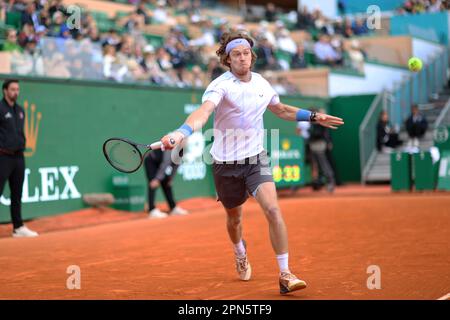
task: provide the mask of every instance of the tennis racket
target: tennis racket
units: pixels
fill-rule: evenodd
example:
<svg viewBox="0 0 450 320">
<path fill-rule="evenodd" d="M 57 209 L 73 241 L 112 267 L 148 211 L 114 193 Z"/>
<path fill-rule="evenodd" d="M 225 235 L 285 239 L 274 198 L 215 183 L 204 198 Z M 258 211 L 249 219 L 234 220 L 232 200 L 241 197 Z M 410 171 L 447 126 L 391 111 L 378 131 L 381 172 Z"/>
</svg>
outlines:
<svg viewBox="0 0 450 320">
<path fill-rule="evenodd" d="M 163 143 L 159 141 L 148 145 L 146 144 L 140 144 L 124 138 L 110 138 L 103 143 L 103 152 L 107 160 L 111 165 L 113 167 L 119 171 L 126 173 L 131 173 L 137 171 L 140 167 L 147 152 L 154 150 L 161 149 Z M 169 141 L 173 144 L 176 142 L 172 139 Z"/>
</svg>

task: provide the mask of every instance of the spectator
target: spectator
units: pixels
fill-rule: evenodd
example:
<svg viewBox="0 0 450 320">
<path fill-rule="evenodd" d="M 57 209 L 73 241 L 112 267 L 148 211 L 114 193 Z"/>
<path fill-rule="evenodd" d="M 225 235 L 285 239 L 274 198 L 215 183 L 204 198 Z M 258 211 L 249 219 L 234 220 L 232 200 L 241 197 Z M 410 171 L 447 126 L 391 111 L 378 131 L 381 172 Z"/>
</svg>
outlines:
<svg viewBox="0 0 450 320">
<path fill-rule="evenodd" d="M 63 0 L 51 0 L 50 3 L 50 7 L 49 5 L 48 12 L 49 16 L 53 17 L 56 12 L 61 12 L 65 14 L 66 12 L 66 8 L 62 5 Z"/>
<path fill-rule="evenodd" d="M 225 72 L 225 71 L 219 62 L 219 60 L 215 57 L 211 57 L 209 60 L 207 67 L 207 77 L 209 80 L 209 82 L 213 81 L 215 79 Z"/>
<path fill-rule="evenodd" d="M 406 121 L 405 125 L 408 133 L 409 138 L 408 145 L 410 147 L 419 147 L 419 140 L 425 135 L 428 125 L 426 118 L 421 114 L 419 110 L 418 105 L 413 105 L 412 112 L 410 116 Z"/>
<path fill-rule="evenodd" d="M 350 38 L 354 36 L 352 25 L 352 24 L 351 20 L 347 18 L 344 22 L 344 34 L 343 34 L 345 38 Z"/>
<path fill-rule="evenodd" d="M 294 69 L 298 69 L 307 68 L 307 63 L 305 55 L 305 51 L 303 43 L 299 43 L 297 46 L 297 50 L 295 54 L 292 56 L 291 63 L 291 68 Z"/>
<path fill-rule="evenodd" d="M 3 44 L 3 51 L 13 52 L 18 53 L 22 52 L 22 47 L 18 44 L 17 33 L 15 29 L 8 29 L 6 32 L 6 39 L 4 43 Z"/>
<path fill-rule="evenodd" d="M 275 47 L 276 45 L 276 39 L 273 32 L 270 30 L 269 29 L 269 23 L 266 21 L 261 21 L 260 23 L 260 27 L 258 30 L 258 37 L 261 38 L 266 38 L 271 45 Z M 244 30 L 245 30 L 245 27 L 242 26 Z"/>
<path fill-rule="evenodd" d="M 117 59 L 116 50 L 114 46 L 110 45 L 105 45 L 104 49 L 103 70 L 103 75 L 105 79 L 111 80 L 119 82 L 122 82 L 124 77 L 128 70 L 126 66 L 120 63 L 119 59 Z"/>
<path fill-rule="evenodd" d="M 65 18 L 62 12 L 58 11 L 56 12 L 55 12 L 53 16 L 53 20 L 52 24 L 51 24 L 47 34 L 49 36 L 63 38 L 69 38 L 70 36 L 70 31 L 65 22 Z"/>
<path fill-rule="evenodd" d="M 102 45 L 111 45 L 115 47 L 116 47 L 120 44 L 121 40 L 120 36 L 116 30 L 114 29 L 110 29 L 107 33 L 103 35 Z"/>
<path fill-rule="evenodd" d="M 56 52 L 50 59 L 45 62 L 47 62 L 45 66 L 46 74 L 46 76 L 58 78 L 70 78 L 71 76 L 69 69 L 69 62 L 66 61 L 62 53 Z"/>
<path fill-rule="evenodd" d="M 156 59 L 155 50 L 152 45 L 147 45 L 143 51 L 144 55 L 144 59 L 141 63 L 142 68 L 147 73 L 148 78 L 151 82 L 158 85 L 172 85 L 171 81 L 167 76 L 161 69 Z"/>
<path fill-rule="evenodd" d="M 151 24 L 151 17 L 147 14 L 147 10 L 145 6 L 145 1 L 140 1 L 136 9 L 136 14 L 140 16 L 142 16 L 141 17 L 146 25 Z"/>
<path fill-rule="evenodd" d="M 203 72 L 199 66 L 195 65 L 190 73 L 190 77 L 189 86 L 193 87 L 194 88 L 204 88 L 205 86 L 205 76 Z"/>
<path fill-rule="evenodd" d="M 270 2 L 268 3 L 267 3 L 265 11 L 265 20 L 269 22 L 274 22 L 276 19 L 277 14 L 276 12 L 276 8 L 274 4 Z"/>
<path fill-rule="evenodd" d="M 313 19 L 306 6 L 303 6 L 302 9 L 297 11 L 297 19 L 296 28 L 301 30 L 305 30 L 310 28 L 313 24 Z"/>
<path fill-rule="evenodd" d="M 22 25 L 28 24 L 33 25 L 34 28 L 36 28 L 40 25 L 39 21 L 38 14 L 36 11 L 36 6 L 34 2 L 29 2 L 26 7 L 26 10 L 22 12 L 21 21 Z"/>
<path fill-rule="evenodd" d="M 18 44 L 23 47 L 25 46 L 27 42 L 33 39 L 37 39 L 36 38 L 33 25 L 27 23 L 22 25 L 22 30 L 18 36 Z"/>
<path fill-rule="evenodd" d="M 329 36 L 325 34 L 322 34 L 319 39 L 319 40 L 314 46 L 314 53 L 318 62 L 318 63 L 328 65 L 333 67 L 342 64 L 342 56 L 340 56 L 336 49 L 331 45 Z"/>
<path fill-rule="evenodd" d="M 26 42 L 24 50 L 22 54 L 16 56 L 15 55 L 11 65 L 12 72 L 17 74 L 24 75 L 29 75 L 40 76 L 44 75 L 44 67 L 43 60 L 41 55 L 37 49 L 37 44 L 35 39 L 31 39 Z"/>
<path fill-rule="evenodd" d="M 355 39 L 354 38 L 351 42 L 349 50 L 347 51 L 350 59 L 351 65 L 351 67 L 361 73 L 364 73 L 364 66 L 365 54 L 360 47 L 359 43 L 360 42 Z"/>
<path fill-rule="evenodd" d="M 277 48 L 293 55 L 296 54 L 297 50 L 297 46 L 293 39 L 290 36 L 290 34 L 288 30 L 284 28 L 280 32 L 277 38 Z"/>
<path fill-rule="evenodd" d="M 274 51 L 272 46 L 266 37 L 262 37 L 259 41 L 257 46 L 255 50 L 258 57 L 258 59 L 255 65 L 257 70 L 279 70 L 280 67 L 274 55 Z"/>
<path fill-rule="evenodd" d="M 170 15 L 166 9 L 165 8 L 166 4 L 166 0 L 158 0 L 156 6 L 157 6 L 155 10 L 153 12 L 152 21 L 157 24 L 165 24 L 174 25 L 176 24 L 176 20 L 172 17 Z"/>
<path fill-rule="evenodd" d="M 352 29 L 355 36 L 359 36 L 364 35 L 368 33 L 368 29 L 365 22 L 362 18 L 356 18 Z"/>
<path fill-rule="evenodd" d="M 399 138 L 398 133 L 392 128 L 390 122 L 389 124 L 389 119 L 387 111 L 381 111 L 379 119 L 377 126 L 377 150 L 381 152 L 389 153 L 392 149 L 396 148 L 403 143 Z"/>
</svg>

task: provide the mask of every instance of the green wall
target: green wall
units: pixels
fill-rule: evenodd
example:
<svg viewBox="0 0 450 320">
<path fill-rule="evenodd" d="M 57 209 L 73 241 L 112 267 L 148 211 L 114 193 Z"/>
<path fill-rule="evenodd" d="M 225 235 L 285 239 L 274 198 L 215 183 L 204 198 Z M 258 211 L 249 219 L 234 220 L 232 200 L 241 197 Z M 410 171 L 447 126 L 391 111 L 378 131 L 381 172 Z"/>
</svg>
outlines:
<svg viewBox="0 0 450 320">
<path fill-rule="evenodd" d="M 344 119 L 345 124 L 335 131 L 332 131 L 333 146 L 334 146 L 332 154 L 335 160 L 338 173 L 343 182 L 360 182 L 360 176 L 359 140 L 359 127 L 375 96 L 376 95 L 362 95 L 360 96 L 344 96 L 331 99 L 330 106 L 330 113 Z"/>
<path fill-rule="evenodd" d="M 23 214 L 24 219 L 40 216 L 67 212 L 83 208 L 82 195 L 88 193 L 110 192 L 112 188 L 112 175 L 118 173 L 107 164 L 102 152 L 102 144 L 109 137 L 127 137 L 137 142 L 150 143 L 158 140 L 161 136 L 178 127 L 192 110 L 199 105 L 203 90 L 181 89 L 119 84 L 90 81 L 62 80 L 43 78 L 21 78 L 19 103 L 23 106 L 25 101 L 36 106 L 34 117 L 41 112 L 34 154 L 26 158 L 27 172 L 27 180 L 24 185 Z M 188 147 L 188 157 L 191 161 L 178 171 L 174 185 L 176 199 L 182 199 L 197 196 L 213 196 L 215 192 L 209 166 L 205 166 L 201 161 L 202 144 L 198 140 Z M 268 111 L 265 115 L 265 125 L 267 129 L 280 128 L 280 134 L 295 134 L 295 123 L 282 121 Z M 282 97 L 283 102 L 306 108 L 314 106 L 326 107 L 328 102 L 326 99 L 294 97 Z M 131 183 L 146 186 L 144 169 L 130 175 Z M 0 221 L 10 221 L 9 211 L 4 198 L 0 204 Z M 211 117 L 205 129 L 211 128 L 213 117 Z M 9 189 L 6 188 L 4 196 L 9 199 Z M 195 157 L 195 152 L 200 150 L 200 157 Z M 162 196 L 159 192 L 157 200 L 161 200 Z M 65 181 L 73 181 L 73 186 Z M 28 120 L 34 115 L 28 114 Z"/>
</svg>

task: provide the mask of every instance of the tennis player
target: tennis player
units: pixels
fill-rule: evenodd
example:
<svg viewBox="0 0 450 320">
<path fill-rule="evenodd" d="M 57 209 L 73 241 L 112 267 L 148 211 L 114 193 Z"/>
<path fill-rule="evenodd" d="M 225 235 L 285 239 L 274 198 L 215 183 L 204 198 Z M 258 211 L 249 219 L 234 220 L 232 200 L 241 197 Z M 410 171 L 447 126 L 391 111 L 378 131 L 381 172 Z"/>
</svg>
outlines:
<svg viewBox="0 0 450 320">
<path fill-rule="evenodd" d="M 214 124 L 214 141 L 211 151 L 214 180 L 217 194 L 227 214 L 227 228 L 230 239 L 234 246 L 237 271 L 240 279 L 246 281 L 250 280 L 252 271 L 247 255 L 246 243 L 242 237 L 242 206 L 250 194 L 255 197 L 264 212 L 268 222 L 271 243 L 277 259 L 280 271 L 279 275 L 280 293 L 283 294 L 305 288 L 307 283 L 291 273 L 288 262 L 288 241 L 287 230 L 278 203 L 276 189 L 273 180 L 267 154 L 263 147 L 263 115 L 267 108 L 281 119 L 292 121 L 307 121 L 316 122 L 325 127 L 334 129 L 343 124 L 343 120 L 326 114 L 312 112 L 281 103 L 278 95 L 268 82 L 259 74 L 251 71 L 257 57 L 253 51 L 253 40 L 245 33 L 224 33 L 220 41 L 220 47 L 216 52 L 222 64 L 230 69 L 210 83 L 202 98 L 202 105 L 189 116 L 180 128 L 162 138 L 163 148 L 172 149 L 195 131 L 203 127 L 211 114 L 215 111 Z M 242 131 L 246 137 L 242 140 Z"/>
</svg>

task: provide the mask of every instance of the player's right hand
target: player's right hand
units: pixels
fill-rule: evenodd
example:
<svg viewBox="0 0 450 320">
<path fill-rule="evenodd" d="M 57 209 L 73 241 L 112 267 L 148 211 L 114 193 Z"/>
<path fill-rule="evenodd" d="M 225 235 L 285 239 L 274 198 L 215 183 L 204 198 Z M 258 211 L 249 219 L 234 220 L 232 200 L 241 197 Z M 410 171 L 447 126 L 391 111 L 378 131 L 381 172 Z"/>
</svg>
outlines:
<svg viewBox="0 0 450 320">
<path fill-rule="evenodd" d="M 169 134 L 164 136 L 161 140 L 162 144 L 162 150 L 170 150 L 174 148 L 180 143 L 181 143 L 184 138 L 184 136 L 181 132 L 177 131 L 170 133 Z"/>
</svg>

